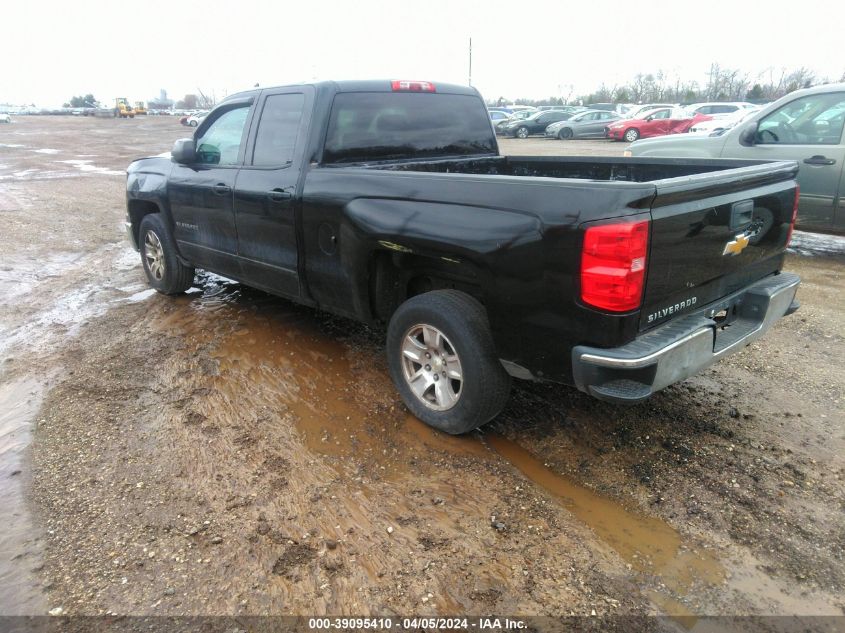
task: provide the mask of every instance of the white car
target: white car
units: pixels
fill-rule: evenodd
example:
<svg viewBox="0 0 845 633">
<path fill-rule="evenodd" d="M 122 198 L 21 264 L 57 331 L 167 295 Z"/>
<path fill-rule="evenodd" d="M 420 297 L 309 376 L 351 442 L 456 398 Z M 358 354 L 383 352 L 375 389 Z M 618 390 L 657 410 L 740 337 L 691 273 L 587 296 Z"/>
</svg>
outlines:
<svg viewBox="0 0 845 633">
<path fill-rule="evenodd" d="M 646 116 L 646 113 L 659 108 L 673 108 L 678 106 L 675 104 L 643 104 L 633 106 L 625 112 L 624 117 L 626 119 L 640 119 Z"/>
<path fill-rule="evenodd" d="M 7 113 L 0 113 L 0 123 L 11 123 L 11 118 L 9 114 Z"/>
<path fill-rule="evenodd" d="M 718 135 L 747 119 L 760 109 L 756 107 L 752 109 L 745 109 L 739 110 L 733 113 L 717 116 L 709 120 L 699 122 L 695 124 L 689 129 L 688 133 L 696 135 Z"/>
<path fill-rule="evenodd" d="M 202 112 L 199 112 L 192 115 L 187 119 L 186 124 L 192 127 L 197 127 L 204 119 L 208 114 L 207 110 Z"/>
<path fill-rule="evenodd" d="M 752 110 L 756 111 L 759 107 L 747 102 L 705 102 L 701 103 L 696 103 L 686 106 L 687 109 L 697 114 L 708 115 L 717 118 L 726 118 L 737 112 L 745 110 Z"/>
</svg>

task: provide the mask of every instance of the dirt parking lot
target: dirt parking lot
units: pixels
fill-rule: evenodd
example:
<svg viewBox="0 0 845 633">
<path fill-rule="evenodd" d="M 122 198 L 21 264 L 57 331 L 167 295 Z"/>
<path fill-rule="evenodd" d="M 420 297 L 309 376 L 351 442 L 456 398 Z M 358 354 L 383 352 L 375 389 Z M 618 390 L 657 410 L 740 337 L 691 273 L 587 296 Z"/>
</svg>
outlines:
<svg viewBox="0 0 845 633">
<path fill-rule="evenodd" d="M 802 275 L 801 309 L 743 352 L 633 408 L 611 407 L 566 387 L 518 383 L 506 412 L 484 430 L 459 439 L 435 433 L 408 415 L 388 379 L 381 333 L 200 272 L 190 293 L 171 299 L 147 290 L 138 258 L 122 235 L 125 166 L 135 157 L 159 153 L 190 132 L 170 116 L 126 120 L 22 116 L 0 130 L 0 477 L 0 501 L 9 520 L 0 537 L 0 613 L 131 614 L 480 614 L 590 615 L 843 614 L 845 610 L 845 362 L 845 239 L 798 235 L 786 268 Z M 539 139 L 502 141 L 502 153 L 620 155 L 625 145 L 602 141 L 550 141 Z"/>
</svg>

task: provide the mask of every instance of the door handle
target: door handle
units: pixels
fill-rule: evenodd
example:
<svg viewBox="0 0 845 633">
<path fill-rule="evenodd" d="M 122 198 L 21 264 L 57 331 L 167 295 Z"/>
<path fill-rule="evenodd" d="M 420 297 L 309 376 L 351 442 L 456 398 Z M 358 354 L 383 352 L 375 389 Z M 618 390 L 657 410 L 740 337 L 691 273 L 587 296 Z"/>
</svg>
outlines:
<svg viewBox="0 0 845 633">
<path fill-rule="evenodd" d="M 813 165 L 833 165 L 836 163 L 836 159 L 829 159 L 822 155 L 815 155 L 802 161 L 806 164 Z"/>
<path fill-rule="evenodd" d="M 275 188 L 267 193 L 269 199 L 275 202 L 282 202 L 288 200 L 292 198 L 292 193 L 288 190 L 280 188 Z"/>
<path fill-rule="evenodd" d="M 222 183 L 218 183 L 212 187 L 212 190 L 215 195 L 221 195 L 219 196 L 225 195 L 231 192 L 231 187 Z"/>
</svg>

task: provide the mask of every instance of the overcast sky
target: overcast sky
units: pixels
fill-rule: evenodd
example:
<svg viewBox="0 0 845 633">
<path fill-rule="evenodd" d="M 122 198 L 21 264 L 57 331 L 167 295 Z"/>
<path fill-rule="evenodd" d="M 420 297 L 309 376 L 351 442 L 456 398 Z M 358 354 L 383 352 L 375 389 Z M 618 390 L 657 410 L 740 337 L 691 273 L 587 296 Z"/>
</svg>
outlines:
<svg viewBox="0 0 845 633">
<path fill-rule="evenodd" d="M 187 1 L 39 0 L 35 2 L 4 2 L 0 19 L 0 102 L 59 105 L 73 95 L 91 92 L 103 102 L 122 95 L 132 100 L 150 100 L 163 87 L 172 99 L 200 89 L 222 96 L 259 83 L 263 86 L 324 79 L 397 78 L 464 83 L 468 82 L 468 39 L 472 37 L 472 82 L 486 98 L 544 97 L 588 93 L 602 84 L 624 83 L 640 72 L 664 71 L 685 79 L 703 81 L 711 62 L 752 72 L 803 66 L 836 80 L 845 72 L 845 56 L 842 52 L 845 4 L 842 0 L 804 0 L 787 4 L 746 0 L 694 2 L 647 0 L 536 1 L 347 0 L 343 1 Z"/>
</svg>

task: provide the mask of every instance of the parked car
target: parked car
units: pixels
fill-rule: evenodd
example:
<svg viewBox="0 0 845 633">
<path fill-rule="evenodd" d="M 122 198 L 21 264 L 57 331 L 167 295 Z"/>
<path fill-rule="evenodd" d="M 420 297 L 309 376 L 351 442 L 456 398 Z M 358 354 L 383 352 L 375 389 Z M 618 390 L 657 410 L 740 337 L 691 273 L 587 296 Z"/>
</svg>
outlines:
<svg viewBox="0 0 845 633">
<path fill-rule="evenodd" d="M 208 115 L 208 111 L 201 111 L 187 117 L 186 124 L 191 127 L 196 127 L 201 124 L 204 118 Z"/>
<path fill-rule="evenodd" d="M 742 121 L 747 120 L 760 109 L 755 107 L 754 109 L 741 109 L 729 114 L 715 115 L 711 115 L 712 119 L 698 121 L 693 124 L 688 131 L 689 134 L 700 135 L 718 135 L 733 127 Z"/>
<path fill-rule="evenodd" d="M 510 121 L 503 126 L 503 135 L 523 139 L 534 134 L 544 134 L 546 127 L 552 123 L 570 118 L 573 114 L 571 112 L 559 110 L 537 111 L 524 119 Z"/>
<path fill-rule="evenodd" d="M 604 138 L 606 134 L 605 129 L 607 125 L 622 118 L 616 113 L 602 110 L 587 110 L 573 115 L 570 119 L 554 123 L 548 126 L 545 131 L 545 137 L 550 138 L 557 138 L 564 140 L 579 138 Z"/>
<path fill-rule="evenodd" d="M 606 137 L 615 140 L 622 140 L 633 142 L 640 138 L 646 138 L 687 132 L 694 122 L 709 119 L 707 115 L 696 115 L 682 108 L 659 108 L 642 113 L 642 118 L 632 119 L 624 119 L 610 124 L 606 129 Z"/>
<path fill-rule="evenodd" d="M 696 103 L 683 107 L 687 110 L 695 113 L 714 116 L 715 117 L 727 115 L 743 110 L 754 109 L 758 106 L 747 102 L 710 102 L 708 103 Z"/>
<path fill-rule="evenodd" d="M 512 113 L 508 119 L 504 119 L 493 124 L 497 135 L 505 135 L 505 127 L 511 122 L 519 120 L 523 120 L 535 113 L 529 110 L 520 110 Z"/>
<path fill-rule="evenodd" d="M 592 110 L 603 110 L 615 113 L 621 117 L 633 108 L 638 107 L 630 104 L 618 103 L 593 103 L 591 104 L 587 104 L 586 108 Z"/>
<path fill-rule="evenodd" d="M 468 432 L 498 415 L 508 399 L 511 376 L 570 384 L 597 398 L 619 403 L 635 403 L 743 348 L 799 306 L 793 301 L 800 279 L 782 270 L 796 199 L 796 163 L 786 162 L 506 156 L 500 155 L 481 96 L 472 88 L 423 82 L 344 81 L 251 90 L 231 96 L 214 109 L 192 138 L 176 141 L 170 155 L 140 159 L 127 167 L 127 235 L 137 249 L 148 283 L 161 294 L 181 294 L 193 285 L 195 267 L 211 271 L 303 304 L 387 328 L 386 342 L 388 371 L 407 406 L 420 420 L 449 433 Z M 749 204 L 771 208 L 771 222 L 764 227 L 751 223 Z"/>
<path fill-rule="evenodd" d="M 648 157 L 715 158 L 794 160 L 799 161 L 798 181 L 801 187 L 801 202 L 799 210 L 799 225 L 803 228 L 845 233 L 845 139 L 842 132 L 845 127 L 845 83 L 818 86 L 793 92 L 770 104 L 754 114 L 747 120 L 719 136 L 682 136 L 638 142 L 626 150 L 629 155 Z"/>
<path fill-rule="evenodd" d="M 660 108 L 669 108 L 680 107 L 675 104 L 661 104 L 650 104 L 636 105 L 631 108 L 625 113 L 624 118 L 629 119 L 638 119 L 643 118 L 644 113 Z"/>
<path fill-rule="evenodd" d="M 491 120 L 494 125 L 499 122 L 508 120 L 512 117 L 510 114 L 502 111 L 494 110 L 490 110 L 489 115 Z"/>
<path fill-rule="evenodd" d="M 11 118 L 9 114 L 7 113 L 0 113 L 0 123 L 11 123 Z"/>
</svg>

